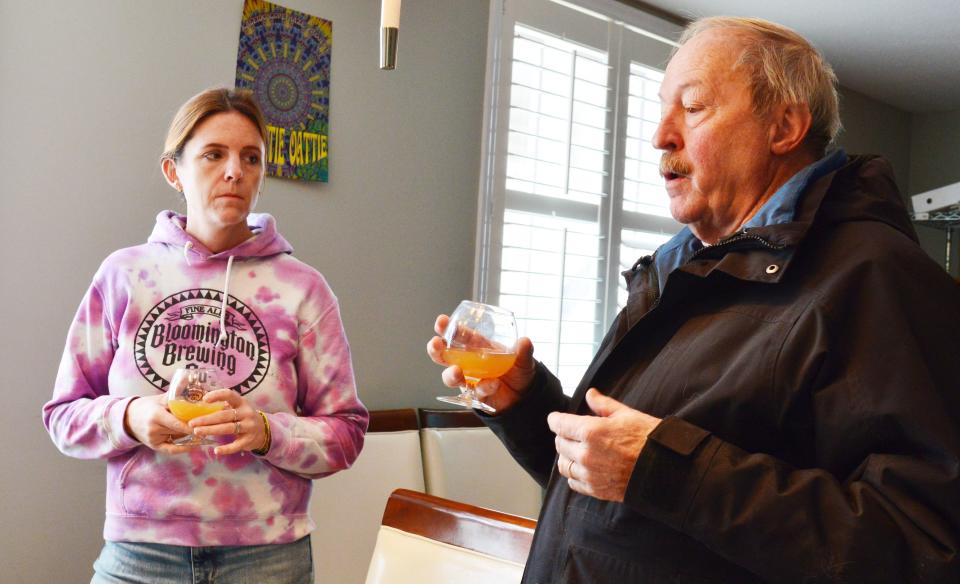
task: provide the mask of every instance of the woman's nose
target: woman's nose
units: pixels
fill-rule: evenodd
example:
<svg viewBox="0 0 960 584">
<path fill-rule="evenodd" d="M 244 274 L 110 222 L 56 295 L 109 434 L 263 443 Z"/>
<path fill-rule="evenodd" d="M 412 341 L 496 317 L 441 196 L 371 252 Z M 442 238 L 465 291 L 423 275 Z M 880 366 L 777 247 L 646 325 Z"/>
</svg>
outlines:
<svg viewBox="0 0 960 584">
<path fill-rule="evenodd" d="M 228 156 L 226 165 L 224 171 L 224 178 L 229 181 L 230 180 L 238 181 L 243 175 L 242 164 L 239 155 L 231 155 Z"/>
</svg>

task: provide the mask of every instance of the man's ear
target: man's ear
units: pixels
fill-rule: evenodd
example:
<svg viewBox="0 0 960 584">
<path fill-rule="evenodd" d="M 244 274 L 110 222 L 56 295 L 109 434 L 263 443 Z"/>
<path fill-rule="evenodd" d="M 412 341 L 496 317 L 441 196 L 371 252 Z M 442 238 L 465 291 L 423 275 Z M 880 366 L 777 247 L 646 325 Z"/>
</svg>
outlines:
<svg viewBox="0 0 960 584">
<path fill-rule="evenodd" d="M 181 183 L 177 174 L 176 165 L 175 161 L 170 158 L 164 158 L 161 164 L 161 168 L 164 176 L 169 185 L 179 192 L 182 192 L 183 188 Z"/>
<path fill-rule="evenodd" d="M 801 147 L 809 131 L 812 121 L 812 116 L 807 106 L 803 104 L 782 104 L 775 107 L 772 113 L 770 133 L 770 148 L 772 153 L 776 155 L 783 155 L 791 153 Z"/>
</svg>

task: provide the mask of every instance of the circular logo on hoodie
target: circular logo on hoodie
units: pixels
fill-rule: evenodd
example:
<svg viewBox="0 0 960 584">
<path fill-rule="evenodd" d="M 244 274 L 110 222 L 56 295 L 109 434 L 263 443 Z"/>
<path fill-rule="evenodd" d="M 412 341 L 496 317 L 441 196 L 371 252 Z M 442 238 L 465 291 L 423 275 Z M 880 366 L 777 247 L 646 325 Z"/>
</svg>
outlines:
<svg viewBox="0 0 960 584">
<path fill-rule="evenodd" d="M 270 347 L 266 329 L 254 311 L 238 299 L 228 295 L 224 313 L 223 293 L 212 289 L 192 289 L 170 295 L 152 308 L 140 323 L 134 347 L 135 359 L 140 372 L 150 383 L 165 392 L 174 369 L 182 367 L 205 367 L 219 370 L 224 384 L 242 394 L 246 394 L 256 388 L 263 379 L 270 364 Z M 221 336 L 221 321 L 224 327 Z"/>
</svg>

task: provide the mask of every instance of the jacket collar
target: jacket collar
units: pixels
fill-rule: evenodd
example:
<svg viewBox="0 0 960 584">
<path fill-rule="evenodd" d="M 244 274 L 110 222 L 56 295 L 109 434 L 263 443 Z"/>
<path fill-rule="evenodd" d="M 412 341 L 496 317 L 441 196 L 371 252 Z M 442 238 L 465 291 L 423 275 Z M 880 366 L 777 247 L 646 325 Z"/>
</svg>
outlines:
<svg viewBox="0 0 960 584">
<path fill-rule="evenodd" d="M 861 157 L 848 158 L 842 150 L 837 152 L 804 169 L 788 182 L 793 182 L 793 194 L 788 190 L 779 189 L 778 194 L 787 193 L 787 196 L 775 196 L 757 215 L 764 214 L 769 222 L 761 225 L 763 219 L 748 221 L 744 228 L 714 245 L 698 251 L 679 269 L 696 276 L 706 277 L 717 270 L 740 280 L 764 283 L 778 283 L 787 272 L 796 248 L 809 232 L 826 196 L 838 175 L 856 174 L 865 159 Z M 776 220 L 788 216 L 789 220 L 781 223 Z M 793 207 L 792 213 L 785 212 L 788 205 Z"/>
<path fill-rule="evenodd" d="M 736 249 L 743 249 L 753 242 L 768 250 L 782 248 L 785 244 L 766 241 L 763 234 L 768 230 L 756 231 L 760 228 L 793 223 L 797 215 L 798 203 L 806 191 L 821 178 L 838 170 L 849 160 L 843 149 L 838 149 L 801 169 L 779 187 L 756 213 L 743 226 L 739 231 L 723 239 L 714 246 L 724 253 L 731 249 L 731 244 L 736 244 Z M 718 257 L 717 252 L 704 245 L 696 238 L 688 227 L 684 228 L 658 249 L 653 257 L 653 266 L 656 270 L 661 292 L 670 273 L 697 258 Z M 751 274 L 743 274 L 745 278 L 752 279 Z M 762 282 L 768 278 L 761 277 Z"/>
</svg>

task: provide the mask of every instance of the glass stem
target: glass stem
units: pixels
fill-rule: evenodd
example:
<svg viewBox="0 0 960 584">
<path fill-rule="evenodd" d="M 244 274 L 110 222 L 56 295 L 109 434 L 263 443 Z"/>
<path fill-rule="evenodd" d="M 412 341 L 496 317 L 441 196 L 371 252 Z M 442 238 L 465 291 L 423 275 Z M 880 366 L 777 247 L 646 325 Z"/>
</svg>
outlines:
<svg viewBox="0 0 960 584">
<path fill-rule="evenodd" d="M 461 395 L 468 399 L 472 402 L 476 400 L 475 388 L 480 380 L 471 378 L 465 378 L 465 386 L 461 388 Z"/>
</svg>

